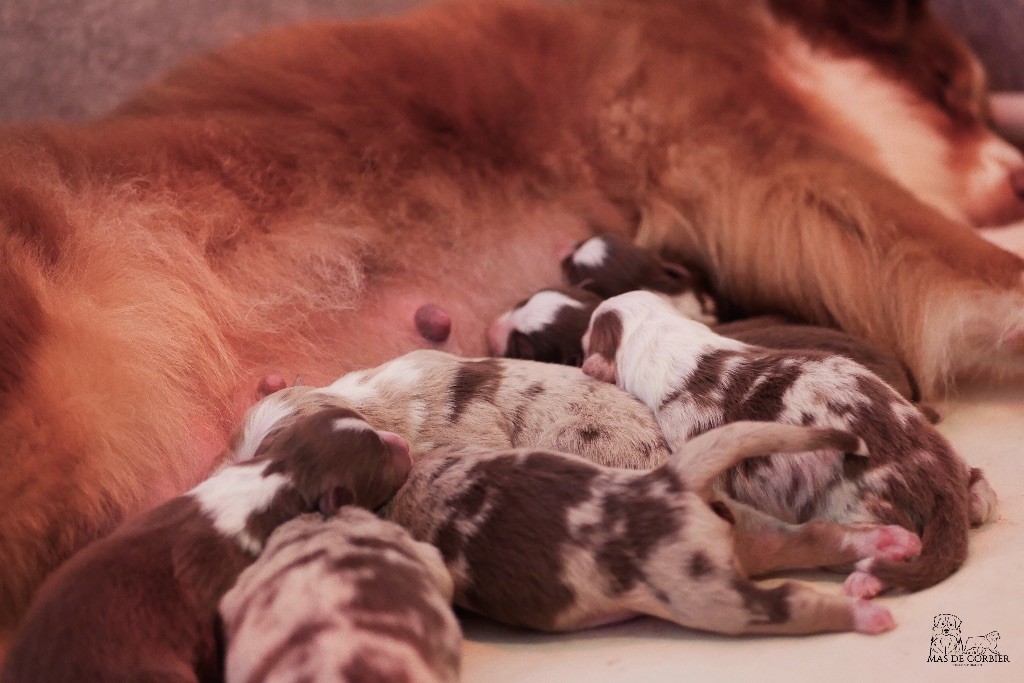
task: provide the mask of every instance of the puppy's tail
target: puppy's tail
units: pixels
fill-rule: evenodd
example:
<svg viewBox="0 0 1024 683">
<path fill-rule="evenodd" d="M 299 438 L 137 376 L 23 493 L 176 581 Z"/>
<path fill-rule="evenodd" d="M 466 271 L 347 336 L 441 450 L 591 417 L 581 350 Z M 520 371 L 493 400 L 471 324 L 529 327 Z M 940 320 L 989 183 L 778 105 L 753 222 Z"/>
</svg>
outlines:
<svg viewBox="0 0 1024 683">
<path fill-rule="evenodd" d="M 967 555 L 969 518 L 966 491 L 953 490 L 936 492 L 931 518 L 927 522 L 921 536 L 921 553 L 914 559 L 907 562 L 879 559 L 873 561 L 868 571 L 888 587 L 912 591 L 922 590 L 938 583 L 954 573 L 963 563 Z"/>
<path fill-rule="evenodd" d="M 834 450 L 865 456 L 869 453 L 862 439 L 850 433 L 835 429 L 806 427 L 766 422 L 741 421 L 711 430 L 687 442 L 665 465 L 678 473 L 691 489 L 703 493 L 707 492 L 711 482 L 726 470 L 745 459 L 777 453 L 790 453 L 823 450 Z"/>
</svg>

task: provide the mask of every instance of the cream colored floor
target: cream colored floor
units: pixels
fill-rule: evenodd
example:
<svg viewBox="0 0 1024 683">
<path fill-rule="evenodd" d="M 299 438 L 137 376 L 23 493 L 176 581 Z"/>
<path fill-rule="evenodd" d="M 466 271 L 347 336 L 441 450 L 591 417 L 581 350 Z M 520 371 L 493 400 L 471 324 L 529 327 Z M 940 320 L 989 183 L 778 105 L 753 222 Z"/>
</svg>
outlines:
<svg viewBox="0 0 1024 683">
<path fill-rule="evenodd" d="M 883 598 L 899 624 L 896 630 L 884 635 L 835 634 L 797 638 L 726 638 L 693 632 L 649 618 L 573 634 L 555 636 L 511 630 L 484 619 L 465 619 L 464 680 L 468 682 L 556 682 L 765 681 L 832 683 L 890 681 L 1024 681 L 1024 456 L 1024 387 L 999 389 L 973 388 L 962 390 L 959 398 L 940 405 L 944 418 L 940 428 L 970 464 L 983 468 L 1000 496 L 999 520 L 972 533 L 969 560 L 959 572 L 934 588 L 915 594 Z M 963 619 L 963 638 L 998 631 L 1002 636 L 997 649 L 1010 658 L 1009 663 L 993 663 L 975 667 L 956 667 L 951 664 L 927 663 L 933 616 L 952 612 Z M 841 578 L 818 574 L 801 576 L 838 592 Z"/>
</svg>

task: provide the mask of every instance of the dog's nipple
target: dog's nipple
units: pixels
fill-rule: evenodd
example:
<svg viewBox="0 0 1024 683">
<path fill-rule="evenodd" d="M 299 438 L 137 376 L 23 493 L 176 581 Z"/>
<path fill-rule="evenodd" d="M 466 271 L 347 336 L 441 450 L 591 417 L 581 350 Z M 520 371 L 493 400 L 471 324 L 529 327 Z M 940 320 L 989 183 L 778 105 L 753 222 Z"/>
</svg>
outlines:
<svg viewBox="0 0 1024 683">
<path fill-rule="evenodd" d="M 257 390 L 259 397 L 264 398 L 287 387 L 287 382 L 281 374 L 271 373 L 262 377 L 258 383 Z"/>
<path fill-rule="evenodd" d="M 451 318 L 445 310 L 434 304 L 425 304 L 416 310 L 414 317 L 414 324 L 419 334 L 427 341 L 439 344 L 445 342 L 451 334 Z"/>
</svg>

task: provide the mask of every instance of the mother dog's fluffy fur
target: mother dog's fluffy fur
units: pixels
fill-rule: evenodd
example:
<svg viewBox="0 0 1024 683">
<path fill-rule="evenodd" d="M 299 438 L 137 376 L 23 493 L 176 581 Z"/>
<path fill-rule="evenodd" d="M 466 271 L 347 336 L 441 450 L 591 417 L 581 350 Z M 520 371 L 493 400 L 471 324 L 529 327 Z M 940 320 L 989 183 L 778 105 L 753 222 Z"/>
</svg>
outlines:
<svg viewBox="0 0 1024 683">
<path fill-rule="evenodd" d="M 411 313 L 425 301 L 441 304 L 455 320 L 448 350 L 477 355 L 484 351 L 484 325 L 525 294 L 558 281 L 557 249 L 597 230 L 632 236 L 712 272 L 720 294 L 741 309 L 784 311 L 816 323 L 836 324 L 898 354 L 931 393 L 961 373 L 1019 366 L 1022 332 L 1021 260 L 980 240 L 968 223 L 995 223 L 1021 214 L 1012 179 L 1021 157 L 984 129 L 984 80 L 972 56 L 934 20 L 921 0 L 610 0 L 560 6 L 491 2 L 445 5 L 399 19 L 352 24 L 316 24 L 274 31 L 192 62 L 103 119 L 89 124 L 10 127 L 0 131 L 0 466 L 0 624 L 13 625 L 42 577 L 82 544 L 110 530 L 119 520 L 188 487 L 213 464 L 260 371 L 298 372 L 314 383 L 419 347 Z"/>
</svg>

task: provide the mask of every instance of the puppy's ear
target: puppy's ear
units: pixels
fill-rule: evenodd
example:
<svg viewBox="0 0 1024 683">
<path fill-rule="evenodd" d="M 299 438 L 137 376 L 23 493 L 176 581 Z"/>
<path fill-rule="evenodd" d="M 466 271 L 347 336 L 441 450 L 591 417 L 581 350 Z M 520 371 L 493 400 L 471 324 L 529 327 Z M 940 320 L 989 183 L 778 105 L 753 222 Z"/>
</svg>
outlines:
<svg viewBox="0 0 1024 683">
<path fill-rule="evenodd" d="M 581 368 L 584 374 L 601 381 L 614 384 L 617 380 L 616 370 L 614 362 L 604 357 L 603 355 L 594 353 L 585 359 Z"/>
<path fill-rule="evenodd" d="M 355 502 L 355 497 L 353 493 L 349 488 L 339 485 L 332 488 L 321 495 L 318 504 L 318 508 L 321 514 L 325 517 L 330 517 L 335 515 L 341 507 Z"/>
<path fill-rule="evenodd" d="M 535 360 L 537 357 L 537 353 L 528 336 L 518 330 L 512 330 L 509 335 L 506 348 L 505 357 L 526 360 Z"/>
<path fill-rule="evenodd" d="M 616 355 L 622 338 L 623 328 L 622 322 L 618 314 L 613 311 L 606 311 L 599 314 L 594 318 L 590 327 L 589 336 L 584 352 L 588 356 L 587 361 L 594 355 L 600 355 L 614 367 Z"/>
</svg>

